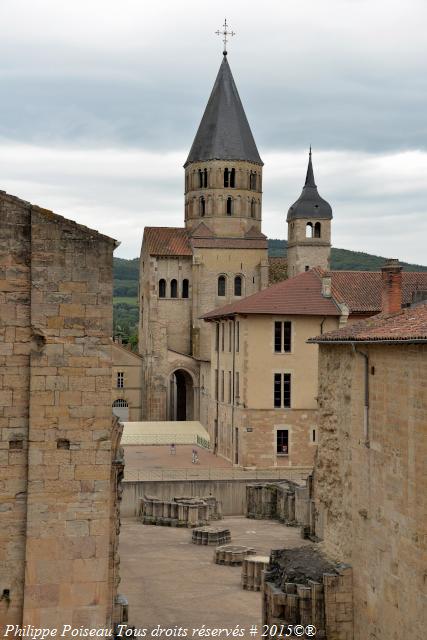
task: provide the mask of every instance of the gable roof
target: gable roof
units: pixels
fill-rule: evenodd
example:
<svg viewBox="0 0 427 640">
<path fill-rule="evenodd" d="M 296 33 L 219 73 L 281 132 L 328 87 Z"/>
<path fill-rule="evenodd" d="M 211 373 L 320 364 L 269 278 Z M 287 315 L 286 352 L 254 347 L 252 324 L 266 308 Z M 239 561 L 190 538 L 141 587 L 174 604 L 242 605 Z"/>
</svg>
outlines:
<svg viewBox="0 0 427 640">
<path fill-rule="evenodd" d="M 412 307 L 406 308 L 392 314 L 380 314 L 356 323 L 351 323 L 339 330 L 332 331 L 308 340 L 311 343 L 375 342 L 404 342 L 408 343 L 415 342 L 427 343 L 427 302 L 422 302 Z"/>
<path fill-rule="evenodd" d="M 149 255 L 158 256 L 192 256 L 192 251 L 188 235 L 186 228 L 162 227 L 145 227 L 144 232 L 143 243 L 147 248 Z"/>
<path fill-rule="evenodd" d="M 212 160 L 244 160 L 263 165 L 259 154 L 242 104 L 226 56 L 224 55 L 218 74 L 186 162 L 184 166 L 192 162 Z"/>
<path fill-rule="evenodd" d="M 223 317 L 241 314 L 284 315 L 306 315 L 339 316 L 340 311 L 332 299 L 323 297 L 321 291 L 321 282 L 318 275 L 313 269 L 271 286 L 243 299 L 214 310 L 201 317 L 206 320 L 211 320 Z"/>
<path fill-rule="evenodd" d="M 338 271 L 322 272 L 318 270 L 319 274 L 323 274 L 331 277 L 332 293 L 337 302 L 343 302 L 349 307 L 350 313 L 377 313 L 381 311 L 382 304 L 381 300 L 382 290 L 382 275 L 380 271 L 376 272 L 362 271 Z M 404 272 L 402 274 L 402 304 L 407 305 L 411 303 L 413 299 L 413 294 L 417 291 L 427 291 L 427 272 Z"/>
</svg>

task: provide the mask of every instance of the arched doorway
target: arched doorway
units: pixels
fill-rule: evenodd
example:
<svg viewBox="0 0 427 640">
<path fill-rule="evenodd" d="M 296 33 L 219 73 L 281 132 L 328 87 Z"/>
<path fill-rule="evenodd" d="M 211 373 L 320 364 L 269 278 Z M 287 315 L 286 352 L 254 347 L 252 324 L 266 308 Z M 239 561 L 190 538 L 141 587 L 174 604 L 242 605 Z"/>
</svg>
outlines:
<svg viewBox="0 0 427 640">
<path fill-rule="evenodd" d="M 125 422 L 129 422 L 129 409 L 128 402 L 123 399 L 118 399 L 113 402 L 112 407 L 113 414 L 117 416 L 121 421 Z"/>
<path fill-rule="evenodd" d="M 194 410 L 194 398 L 193 381 L 191 375 L 186 371 L 182 369 L 178 369 L 172 373 L 170 379 L 170 393 L 169 416 L 170 420 L 184 421 L 187 420 L 193 420 Z"/>
</svg>

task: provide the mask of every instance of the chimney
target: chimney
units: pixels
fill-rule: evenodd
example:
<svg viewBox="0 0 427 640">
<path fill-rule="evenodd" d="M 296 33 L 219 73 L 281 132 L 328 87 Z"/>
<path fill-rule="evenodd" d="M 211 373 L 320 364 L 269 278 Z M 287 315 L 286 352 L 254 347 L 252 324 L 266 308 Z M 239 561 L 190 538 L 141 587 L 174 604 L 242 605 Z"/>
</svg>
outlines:
<svg viewBox="0 0 427 640">
<path fill-rule="evenodd" d="M 394 313 L 401 310 L 402 302 L 402 268 L 397 259 L 388 259 L 382 268 L 382 313 Z"/>
<path fill-rule="evenodd" d="M 323 275 L 322 278 L 322 296 L 326 298 L 331 298 L 332 296 L 331 278 L 332 277 Z"/>
</svg>

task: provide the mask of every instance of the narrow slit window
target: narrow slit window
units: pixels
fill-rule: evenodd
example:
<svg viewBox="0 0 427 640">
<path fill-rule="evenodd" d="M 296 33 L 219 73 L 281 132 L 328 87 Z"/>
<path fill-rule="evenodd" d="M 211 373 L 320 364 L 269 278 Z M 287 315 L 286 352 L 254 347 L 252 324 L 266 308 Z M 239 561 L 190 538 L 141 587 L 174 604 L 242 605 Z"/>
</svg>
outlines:
<svg viewBox="0 0 427 640">
<path fill-rule="evenodd" d="M 215 329 L 215 349 L 218 353 L 219 349 L 219 336 L 220 328 L 219 324 L 216 324 Z"/>
<path fill-rule="evenodd" d="M 236 276 L 234 280 L 234 295 L 240 297 L 242 294 L 242 277 L 240 276 Z"/>
<path fill-rule="evenodd" d="M 230 172 L 230 186 L 231 188 L 235 188 L 235 170 L 233 167 Z"/>
<path fill-rule="evenodd" d="M 240 344 L 240 323 L 238 320 L 236 323 L 236 334 L 235 341 L 236 339 L 235 346 L 235 351 L 238 352 L 239 352 Z"/>
<path fill-rule="evenodd" d="M 199 201 L 199 212 L 201 217 L 204 217 L 206 213 L 206 201 L 204 197 L 202 196 Z"/>
<path fill-rule="evenodd" d="M 188 298 L 189 296 L 189 280 L 187 279 L 183 279 L 182 284 L 182 298 Z"/>
<path fill-rule="evenodd" d="M 229 196 L 228 198 L 227 196 L 226 207 L 226 211 L 227 215 L 232 215 L 233 213 L 233 199 Z"/>
<path fill-rule="evenodd" d="M 208 184 L 208 172 L 206 168 L 205 168 L 203 172 L 203 187 L 206 188 L 207 188 Z"/>
<path fill-rule="evenodd" d="M 228 340 L 229 352 L 233 351 L 232 350 L 232 330 L 233 326 L 231 322 L 229 324 L 229 331 Z"/>
<path fill-rule="evenodd" d="M 198 172 L 199 184 L 199 188 L 202 188 L 203 186 L 203 174 L 201 170 L 199 168 Z"/>
<path fill-rule="evenodd" d="M 224 187 L 229 187 L 229 170 L 230 169 L 226 168 L 224 170 Z"/>
</svg>

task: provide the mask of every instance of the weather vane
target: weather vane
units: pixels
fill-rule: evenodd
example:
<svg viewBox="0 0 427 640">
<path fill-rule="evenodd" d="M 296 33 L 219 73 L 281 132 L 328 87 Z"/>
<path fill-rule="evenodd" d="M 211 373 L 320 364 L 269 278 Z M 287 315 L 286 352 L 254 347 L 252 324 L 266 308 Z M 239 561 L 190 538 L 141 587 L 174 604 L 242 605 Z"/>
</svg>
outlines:
<svg viewBox="0 0 427 640">
<path fill-rule="evenodd" d="M 224 50 L 223 48 L 223 55 L 227 55 L 227 36 L 234 36 L 235 32 L 231 30 L 229 32 L 228 27 L 227 21 L 225 18 L 222 28 L 224 30 L 218 30 L 214 33 L 219 36 L 223 37 Z"/>
</svg>

